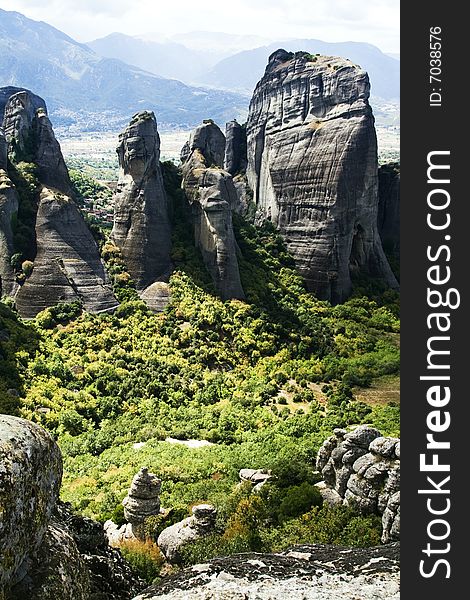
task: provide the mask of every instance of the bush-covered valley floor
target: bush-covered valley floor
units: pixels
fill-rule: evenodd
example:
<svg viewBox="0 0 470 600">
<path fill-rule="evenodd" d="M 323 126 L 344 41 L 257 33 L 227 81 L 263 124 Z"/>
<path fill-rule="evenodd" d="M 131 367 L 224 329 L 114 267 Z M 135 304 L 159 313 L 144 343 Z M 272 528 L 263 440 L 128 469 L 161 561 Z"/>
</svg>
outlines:
<svg viewBox="0 0 470 600">
<path fill-rule="evenodd" d="M 192 505 L 208 501 L 218 508 L 217 531 L 209 538 L 186 547 L 184 560 L 187 564 L 213 556 L 248 550 L 276 550 L 301 542 L 324 542 L 363 545 L 380 543 L 380 518 L 357 516 L 353 509 L 323 507 L 315 486 L 315 459 L 318 448 L 335 428 L 370 422 L 386 435 L 399 435 L 398 373 L 399 365 L 398 294 L 368 280 L 357 281 L 354 296 L 342 305 L 332 306 L 308 294 L 280 235 L 268 224 L 257 228 L 238 216 L 235 220 L 241 275 L 247 300 L 223 302 L 216 297 L 193 241 L 175 166 L 164 164 L 165 183 L 173 205 L 173 261 L 176 268 L 170 280 L 171 302 L 163 314 L 152 314 L 138 298 L 115 246 L 97 233 L 121 305 L 113 315 L 86 315 L 78 304 L 46 309 L 34 321 L 22 322 L 6 304 L 0 304 L 0 411 L 19 415 L 43 425 L 56 436 L 65 458 L 62 497 L 81 513 L 102 521 L 123 522 L 122 500 L 136 471 L 145 465 L 162 479 L 162 506 L 168 510 L 165 517 L 155 517 L 148 525 L 151 534 L 189 515 Z M 237 483 L 240 468 L 270 468 L 276 477 L 257 494 Z M 149 581 L 159 574 L 154 549 L 128 550 L 132 562 Z M 168 438 L 206 440 L 212 444 L 196 449 L 164 441 Z M 378 396 L 367 392 L 372 389 L 383 390 Z"/>
</svg>

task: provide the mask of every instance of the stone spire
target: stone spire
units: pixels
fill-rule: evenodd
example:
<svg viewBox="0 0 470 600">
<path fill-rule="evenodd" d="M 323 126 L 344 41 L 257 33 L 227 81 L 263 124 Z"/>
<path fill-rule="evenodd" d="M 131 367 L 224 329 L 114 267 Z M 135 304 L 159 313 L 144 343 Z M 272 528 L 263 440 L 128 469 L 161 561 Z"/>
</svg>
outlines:
<svg viewBox="0 0 470 600">
<path fill-rule="evenodd" d="M 140 539 L 144 539 L 143 525 L 145 520 L 150 516 L 159 514 L 160 510 L 160 500 L 161 480 L 157 478 L 154 474 L 149 472 L 147 467 L 142 467 L 134 477 L 127 496 L 123 499 L 124 515 L 127 521 L 131 524 L 134 535 Z"/>
</svg>

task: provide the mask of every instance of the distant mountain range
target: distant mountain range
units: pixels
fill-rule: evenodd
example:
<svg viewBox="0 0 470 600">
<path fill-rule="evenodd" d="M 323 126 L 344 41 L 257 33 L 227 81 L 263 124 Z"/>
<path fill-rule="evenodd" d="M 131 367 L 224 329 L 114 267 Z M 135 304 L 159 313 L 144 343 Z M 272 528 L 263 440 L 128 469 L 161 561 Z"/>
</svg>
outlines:
<svg viewBox="0 0 470 600">
<path fill-rule="evenodd" d="M 0 10 L 0 87 L 9 85 L 28 88 L 46 100 L 51 118 L 59 131 L 65 127 L 69 132 L 106 131 L 120 129 L 136 111 L 143 109 L 154 110 L 161 129 L 192 127 L 209 117 L 222 125 L 233 118 L 244 119 L 254 87 L 263 74 L 269 54 L 281 47 L 293 51 L 300 50 L 349 58 L 369 72 L 373 94 L 385 100 L 399 99 L 399 61 L 383 53 L 377 47 L 363 43 L 328 43 L 317 40 L 289 40 L 253 47 L 267 41 L 260 37 L 208 32 L 196 32 L 158 39 L 158 33 L 135 37 L 116 33 L 86 44 L 80 43 L 48 24 L 32 20 L 19 13 Z"/>
<path fill-rule="evenodd" d="M 251 95 L 257 82 L 263 74 L 270 54 L 281 47 L 289 51 L 304 51 L 348 58 L 368 71 L 372 86 L 372 94 L 386 100 L 398 100 L 400 92 L 400 65 L 397 56 L 387 55 L 371 44 L 354 42 L 330 43 L 313 39 L 299 39 L 281 40 L 265 45 L 254 46 L 259 39 L 251 36 L 232 36 L 228 34 L 205 32 L 196 32 L 192 34 L 176 36 L 167 41 L 159 42 L 153 37 L 144 38 L 115 34 L 88 43 L 91 48 L 104 57 L 121 59 L 159 75 L 176 78 L 191 84 L 205 85 Z M 236 49 L 244 45 L 249 47 L 240 51 Z"/>
<path fill-rule="evenodd" d="M 103 58 L 86 45 L 79 43 L 48 24 L 31 20 L 19 13 L 0 10 L 0 87 L 9 85 L 28 88 L 41 96 L 46 100 L 52 119 L 56 125 L 70 127 L 79 131 L 116 129 L 127 123 L 131 115 L 143 108 L 154 110 L 161 127 L 191 127 L 210 117 L 221 123 L 245 115 L 247 107 L 246 97 L 225 91 L 192 87 L 173 79 L 165 78 L 114 58 Z"/>
</svg>

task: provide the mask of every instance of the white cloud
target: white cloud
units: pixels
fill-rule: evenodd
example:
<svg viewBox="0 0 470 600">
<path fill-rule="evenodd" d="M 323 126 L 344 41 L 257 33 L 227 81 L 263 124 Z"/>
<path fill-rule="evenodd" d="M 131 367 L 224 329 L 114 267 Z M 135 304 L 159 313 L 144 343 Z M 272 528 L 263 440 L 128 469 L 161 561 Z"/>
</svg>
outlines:
<svg viewBox="0 0 470 600">
<path fill-rule="evenodd" d="M 1 0 L 1 9 L 16 10 L 31 18 L 48 22 L 80 41 L 85 41 L 117 31 L 130 34 L 158 31 L 170 34 L 198 30 L 253 34 L 274 39 L 293 37 L 317 38 L 327 41 L 365 41 L 377 45 L 386 51 L 399 51 L 399 0 L 363 0 L 359 2 L 348 0 L 239 0 L 235 3 L 218 0 L 203 0 L 199 2 L 191 0 L 100 0 L 10 0 Z"/>
</svg>

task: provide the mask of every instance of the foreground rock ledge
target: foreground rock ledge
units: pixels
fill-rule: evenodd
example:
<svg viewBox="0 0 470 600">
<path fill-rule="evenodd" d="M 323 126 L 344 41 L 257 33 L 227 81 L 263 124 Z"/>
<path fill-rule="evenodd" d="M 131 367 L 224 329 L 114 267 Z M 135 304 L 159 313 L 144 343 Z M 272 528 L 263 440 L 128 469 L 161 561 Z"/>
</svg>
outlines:
<svg viewBox="0 0 470 600">
<path fill-rule="evenodd" d="M 400 547 L 397 543 L 371 548 L 346 548 L 324 545 L 302 545 L 278 554 L 243 554 L 214 559 L 205 564 L 193 566 L 166 580 L 163 584 L 150 587 L 133 600 L 152 600 L 156 599 L 179 600 L 271 600 L 288 598 L 292 600 L 332 600 L 338 598 L 368 600 L 399 600 L 399 563 Z"/>
</svg>

